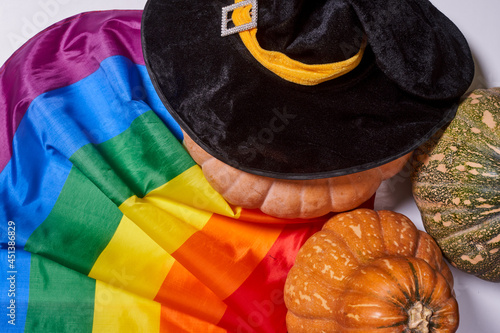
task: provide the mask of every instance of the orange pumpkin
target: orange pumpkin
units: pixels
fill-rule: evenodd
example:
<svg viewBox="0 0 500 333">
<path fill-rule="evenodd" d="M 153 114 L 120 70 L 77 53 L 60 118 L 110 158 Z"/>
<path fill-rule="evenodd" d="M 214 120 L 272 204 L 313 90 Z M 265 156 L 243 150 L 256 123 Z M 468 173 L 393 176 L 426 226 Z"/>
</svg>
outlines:
<svg viewBox="0 0 500 333">
<path fill-rule="evenodd" d="M 385 333 L 418 332 L 455 332 L 458 326 L 458 307 L 453 290 L 453 278 L 436 243 L 427 233 L 418 230 L 408 218 L 395 212 L 360 209 L 336 215 L 325 224 L 322 230 L 313 235 L 301 248 L 294 264 L 287 277 L 284 293 L 288 311 L 286 320 L 289 333 L 300 332 L 381 332 Z"/>
<path fill-rule="evenodd" d="M 184 143 L 192 158 L 200 165 L 207 180 L 230 204 L 250 209 L 258 209 L 269 215 L 282 218 L 310 218 L 322 216 L 330 212 L 341 212 L 354 209 L 372 197 L 382 182 L 398 173 L 409 159 L 411 153 L 382 166 L 361 172 L 332 178 L 304 180 L 292 180 L 278 179 L 255 175 L 233 168 L 210 155 L 200 147 L 184 133 Z"/>
</svg>

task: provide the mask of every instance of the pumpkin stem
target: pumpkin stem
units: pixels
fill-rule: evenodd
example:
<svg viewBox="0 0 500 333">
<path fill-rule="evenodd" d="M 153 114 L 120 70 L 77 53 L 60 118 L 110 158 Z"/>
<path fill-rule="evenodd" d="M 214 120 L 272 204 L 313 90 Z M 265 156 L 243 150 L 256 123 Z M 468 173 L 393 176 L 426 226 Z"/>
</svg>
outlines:
<svg viewBox="0 0 500 333">
<path fill-rule="evenodd" d="M 429 333 L 429 322 L 431 317 L 433 313 L 430 309 L 426 307 L 419 301 L 412 306 L 408 312 L 408 316 L 409 318 L 408 323 L 408 327 L 412 332 L 419 333 Z"/>
</svg>

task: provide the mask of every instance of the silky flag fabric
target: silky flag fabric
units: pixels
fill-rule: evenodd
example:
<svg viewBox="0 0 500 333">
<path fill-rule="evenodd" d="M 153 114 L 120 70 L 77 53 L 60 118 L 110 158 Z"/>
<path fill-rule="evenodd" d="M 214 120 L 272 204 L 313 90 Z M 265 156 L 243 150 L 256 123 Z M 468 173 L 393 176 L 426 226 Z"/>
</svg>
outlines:
<svg viewBox="0 0 500 333">
<path fill-rule="evenodd" d="M 149 79 L 142 55 L 140 29 L 142 11 L 107 11 L 84 13 L 55 24 L 33 38 L 17 51 L 0 70 L 0 302 L 0 332 L 274 332 L 286 332 L 283 287 L 286 276 L 300 247 L 308 237 L 321 228 L 328 216 L 312 220 L 280 220 L 255 211 L 229 205 L 206 181 L 200 169 L 183 147 L 181 131 L 160 102 Z"/>
</svg>

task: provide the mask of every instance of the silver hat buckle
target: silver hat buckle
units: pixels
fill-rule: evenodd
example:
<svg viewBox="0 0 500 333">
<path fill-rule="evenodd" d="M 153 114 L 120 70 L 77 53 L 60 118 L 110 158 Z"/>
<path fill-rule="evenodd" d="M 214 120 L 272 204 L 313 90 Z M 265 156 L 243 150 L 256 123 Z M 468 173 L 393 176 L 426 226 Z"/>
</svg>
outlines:
<svg viewBox="0 0 500 333">
<path fill-rule="evenodd" d="M 257 0 L 246 0 L 239 2 L 222 8 L 221 36 L 223 37 L 226 36 L 244 31 L 252 29 L 257 27 L 257 19 L 258 7 Z M 230 13 L 238 8 L 247 6 L 248 5 L 252 6 L 250 14 L 252 18 L 251 22 L 241 25 L 228 28 L 228 26 L 232 21 Z"/>
</svg>

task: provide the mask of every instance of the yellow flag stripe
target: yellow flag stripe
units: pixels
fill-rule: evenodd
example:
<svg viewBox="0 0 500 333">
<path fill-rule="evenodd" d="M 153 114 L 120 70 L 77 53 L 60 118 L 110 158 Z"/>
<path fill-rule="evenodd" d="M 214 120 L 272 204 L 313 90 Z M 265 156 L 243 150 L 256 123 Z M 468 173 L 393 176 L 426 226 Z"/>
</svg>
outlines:
<svg viewBox="0 0 500 333">
<path fill-rule="evenodd" d="M 107 284 L 101 281 L 96 281 L 95 302 L 93 328 L 93 333 L 111 333 L 134 332 L 159 332 L 160 328 L 161 308 L 160 304 L 125 291 Z"/>
<path fill-rule="evenodd" d="M 111 240 L 96 261 L 89 274 L 94 279 L 103 281 L 109 284 L 134 293 L 148 299 L 154 299 L 163 282 L 175 260 L 143 231 L 129 219 L 124 215 L 116 231 Z"/>
</svg>

